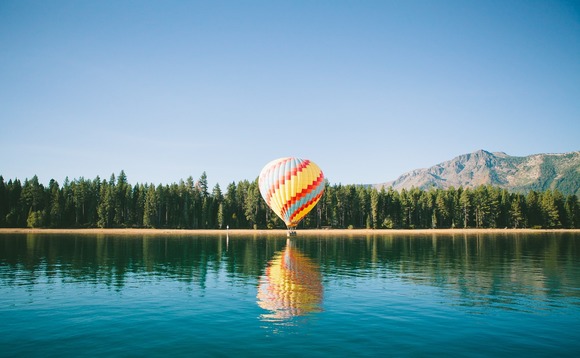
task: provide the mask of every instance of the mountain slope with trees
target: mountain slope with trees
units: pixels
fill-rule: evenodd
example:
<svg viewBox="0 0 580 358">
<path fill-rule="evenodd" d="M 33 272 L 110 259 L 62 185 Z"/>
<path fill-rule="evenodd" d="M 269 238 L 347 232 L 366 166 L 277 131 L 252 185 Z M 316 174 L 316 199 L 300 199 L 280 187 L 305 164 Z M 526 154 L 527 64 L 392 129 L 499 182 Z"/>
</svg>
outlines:
<svg viewBox="0 0 580 358">
<path fill-rule="evenodd" d="M 375 185 L 378 188 L 391 186 L 396 190 L 416 188 L 422 189 L 437 188 L 446 189 L 452 187 L 474 188 L 480 185 L 490 185 L 509 190 L 510 192 L 527 193 L 532 190 L 536 191 L 557 190 L 566 195 L 571 194 L 580 195 L 580 151 L 561 154 L 537 154 L 524 157 L 510 156 L 504 153 L 492 153 L 484 150 L 480 150 L 473 153 L 463 155 L 425 169 L 417 169 L 402 175 L 394 181 Z"/>
</svg>

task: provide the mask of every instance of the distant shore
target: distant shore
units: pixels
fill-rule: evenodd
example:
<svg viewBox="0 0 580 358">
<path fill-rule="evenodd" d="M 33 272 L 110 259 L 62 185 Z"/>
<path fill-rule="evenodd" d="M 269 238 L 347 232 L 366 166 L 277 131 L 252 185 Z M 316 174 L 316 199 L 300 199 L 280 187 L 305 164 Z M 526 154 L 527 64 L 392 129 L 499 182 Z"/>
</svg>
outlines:
<svg viewBox="0 0 580 358">
<path fill-rule="evenodd" d="M 99 234 L 114 235 L 143 235 L 159 236 L 163 235 L 180 236 L 219 235 L 240 236 L 257 235 L 286 236 L 287 231 L 280 229 L 269 230 L 265 229 L 232 229 L 228 230 L 224 229 L 219 230 L 217 229 L 158 229 L 108 228 L 104 229 L 100 228 L 76 229 L 40 229 L 18 228 L 0 228 L 0 234 L 62 234 L 93 235 Z M 333 236 L 340 235 L 344 236 L 377 235 L 396 235 L 457 234 L 487 234 L 514 233 L 525 234 L 548 233 L 580 233 L 580 229 L 474 229 L 471 228 L 467 229 L 311 229 L 297 230 L 297 236 Z"/>
</svg>

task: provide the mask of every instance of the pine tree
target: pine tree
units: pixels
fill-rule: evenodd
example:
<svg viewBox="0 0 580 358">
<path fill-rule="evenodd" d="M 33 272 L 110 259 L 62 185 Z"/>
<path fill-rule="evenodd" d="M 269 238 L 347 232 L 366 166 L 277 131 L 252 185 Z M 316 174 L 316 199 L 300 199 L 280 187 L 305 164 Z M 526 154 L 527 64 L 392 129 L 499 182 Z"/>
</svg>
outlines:
<svg viewBox="0 0 580 358">
<path fill-rule="evenodd" d="M 75 226 L 76 217 L 76 211 L 74 201 L 74 195 L 72 185 L 68 177 L 66 176 L 61 189 L 62 195 L 63 205 L 61 209 L 61 222 L 64 227 L 71 227 Z"/>
<path fill-rule="evenodd" d="M 515 194 L 512 199 L 509 212 L 509 219 L 511 223 L 513 228 L 519 228 L 525 226 L 525 223 L 522 205 L 523 199 L 524 198 L 520 195 Z"/>
<path fill-rule="evenodd" d="M 370 193 L 370 203 L 371 211 L 370 215 L 371 219 L 371 225 L 373 229 L 378 229 L 380 220 L 379 215 L 379 209 L 380 201 L 379 203 L 380 196 L 379 192 L 374 188 L 373 188 Z"/>
<path fill-rule="evenodd" d="M 136 184 L 133 190 L 132 198 L 133 202 L 133 209 L 131 219 L 132 224 L 137 227 L 142 227 L 144 226 L 143 222 L 145 209 L 145 203 L 147 191 L 143 184 Z"/>
<path fill-rule="evenodd" d="M 49 187 L 50 194 L 51 200 L 50 198 L 49 226 L 54 227 L 61 227 L 61 219 L 62 211 L 61 213 L 62 204 L 62 200 L 61 191 L 59 188 L 59 184 L 53 179 L 50 180 Z"/>
<path fill-rule="evenodd" d="M 510 226 L 510 212 L 512 205 L 513 200 L 511 194 L 505 188 L 501 192 L 499 202 L 499 209 L 497 221 L 498 221 L 498 227 L 506 228 Z"/>
<path fill-rule="evenodd" d="M 151 184 L 147 187 L 146 185 L 146 193 L 144 209 L 143 224 L 146 227 L 157 227 L 157 209 L 158 205 L 157 201 L 157 197 L 154 184 Z"/>
<path fill-rule="evenodd" d="M 528 227 L 534 228 L 541 227 L 543 223 L 540 200 L 538 193 L 532 190 L 526 195 L 527 217 Z"/>
<path fill-rule="evenodd" d="M 254 229 L 258 227 L 258 221 L 259 203 L 261 199 L 261 194 L 260 196 L 257 180 L 249 184 L 247 194 L 245 198 L 243 207 L 245 216 L 250 225 Z"/>
<path fill-rule="evenodd" d="M 89 200 L 89 185 L 87 181 L 82 177 L 80 179 L 73 181 L 71 186 L 73 193 L 73 201 L 75 209 L 75 225 L 77 226 L 86 224 L 88 202 Z"/>
<path fill-rule="evenodd" d="M 457 222 L 459 203 L 459 198 L 460 192 L 453 187 L 448 188 L 444 194 L 445 200 L 445 204 L 447 209 L 448 217 L 447 221 L 448 223 L 448 227 L 454 228 L 457 226 Z"/>
<path fill-rule="evenodd" d="M 218 221 L 218 211 L 223 201 L 223 197 L 221 189 L 218 182 L 214 187 L 211 194 L 210 199 L 210 210 L 209 208 L 210 216 L 209 214 L 210 219 L 208 220 L 210 224 L 209 227 L 212 228 L 222 228 Z"/>
<path fill-rule="evenodd" d="M 450 215 L 450 208 L 446 199 L 446 192 L 438 188 L 435 194 L 436 196 L 435 201 L 435 205 L 438 221 L 440 227 L 449 227 L 448 223 L 448 219 Z"/>
<path fill-rule="evenodd" d="M 123 226 L 126 224 L 127 214 L 127 203 L 130 198 L 127 197 L 128 190 L 130 190 L 130 187 L 127 182 L 127 178 L 124 170 L 121 170 L 117 179 L 116 185 L 114 185 L 114 191 L 113 195 L 114 205 L 114 222 L 115 226 Z"/>
<path fill-rule="evenodd" d="M 543 215 L 543 222 L 545 228 L 556 228 L 561 226 L 561 223 L 559 213 L 554 194 L 550 189 L 542 193 L 540 202 Z"/>
<path fill-rule="evenodd" d="M 111 174 L 109 181 L 103 180 L 100 187 L 99 202 L 97 212 L 98 210 L 98 221 L 97 225 L 102 228 L 114 226 L 115 222 L 114 220 L 115 214 L 116 179 L 114 174 Z"/>
<path fill-rule="evenodd" d="M 37 211 L 43 209 L 42 205 L 43 203 L 44 187 L 40 184 L 36 175 L 34 175 L 30 180 L 26 179 L 22 190 L 21 199 L 23 204 L 27 210 Z"/>
<path fill-rule="evenodd" d="M 209 196 L 208 187 L 207 175 L 205 171 L 204 171 L 201 176 L 198 182 L 199 189 L 203 198 L 207 198 Z"/>
<path fill-rule="evenodd" d="M 8 195 L 6 185 L 4 181 L 4 179 L 1 174 L 0 177 L 0 227 L 2 227 L 6 226 L 6 215 L 8 214 L 9 210 Z"/>
<path fill-rule="evenodd" d="M 580 209 L 578 201 L 578 197 L 575 195 L 569 195 L 566 199 L 565 207 L 567 216 L 568 228 L 576 228 L 580 227 Z"/>
<path fill-rule="evenodd" d="M 471 216 L 472 200 L 471 190 L 467 188 L 462 191 L 459 201 L 460 203 L 463 222 L 463 228 L 468 228 L 470 225 Z"/>
<path fill-rule="evenodd" d="M 236 200 L 235 198 L 236 192 L 236 186 L 234 182 L 228 184 L 224 198 L 222 202 L 222 217 L 223 215 L 222 224 L 223 227 L 235 228 L 235 220 L 233 216 L 234 208 Z"/>
<path fill-rule="evenodd" d="M 226 226 L 225 222 L 224 211 L 224 204 L 223 202 L 219 204 L 217 212 L 217 225 L 218 229 L 221 229 L 225 227 Z"/>
</svg>

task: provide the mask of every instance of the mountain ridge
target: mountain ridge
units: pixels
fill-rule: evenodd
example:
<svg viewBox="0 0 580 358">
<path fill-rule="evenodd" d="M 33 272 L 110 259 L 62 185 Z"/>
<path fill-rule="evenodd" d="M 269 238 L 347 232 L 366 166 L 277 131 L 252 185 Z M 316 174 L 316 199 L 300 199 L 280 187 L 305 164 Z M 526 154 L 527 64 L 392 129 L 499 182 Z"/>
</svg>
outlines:
<svg viewBox="0 0 580 358">
<path fill-rule="evenodd" d="M 580 151 L 564 153 L 548 153 L 534 154 L 522 157 L 509 155 L 504 152 L 491 152 L 481 149 L 474 152 L 460 155 L 450 160 L 442 162 L 428 168 L 417 169 L 404 173 L 395 180 L 372 185 L 378 189 L 391 187 L 396 190 L 409 189 L 413 187 L 425 190 L 431 188 L 467 187 L 472 188 L 481 185 L 493 185 L 516 192 L 521 192 L 553 190 L 557 189 L 564 194 L 571 194 L 580 195 Z"/>
</svg>

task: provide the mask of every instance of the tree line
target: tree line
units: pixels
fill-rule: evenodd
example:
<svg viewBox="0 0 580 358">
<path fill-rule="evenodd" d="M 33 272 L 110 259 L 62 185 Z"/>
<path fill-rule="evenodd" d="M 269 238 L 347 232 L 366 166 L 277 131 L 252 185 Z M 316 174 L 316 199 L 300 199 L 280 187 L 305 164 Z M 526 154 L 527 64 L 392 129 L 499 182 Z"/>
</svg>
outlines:
<svg viewBox="0 0 580 358">
<path fill-rule="evenodd" d="M 46 187 L 35 176 L 22 182 L 18 179 L 6 181 L 0 175 L 0 227 L 82 228 L 89 227 L 112 228 L 167 228 L 190 229 L 285 228 L 283 221 L 269 209 L 260 195 L 257 178 L 253 181 L 244 180 L 230 183 L 223 192 L 218 183 L 210 191 L 205 171 L 197 181 L 191 177 L 169 185 L 139 184 L 131 185 L 122 170 L 116 177 L 113 173 L 108 180 L 97 177 L 91 180 L 82 177 L 71 181 L 67 177 L 62 185 L 53 179 Z M 557 190 L 531 191 L 525 194 L 512 192 L 488 185 L 482 185 L 475 188 L 421 189 L 413 188 L 408 190 L 378 189 L 370 186 L 331 184 L 327 180 L 324 195 L 318 204 L 300 223 L 299 228 L 362 228 L 385 229 L 450 228 L 580 228 L 580 207 L 576 195 L 564 195 Z"/>
</svg>

